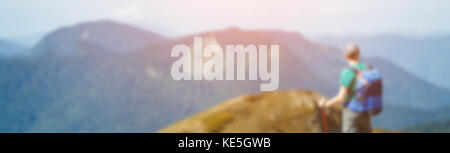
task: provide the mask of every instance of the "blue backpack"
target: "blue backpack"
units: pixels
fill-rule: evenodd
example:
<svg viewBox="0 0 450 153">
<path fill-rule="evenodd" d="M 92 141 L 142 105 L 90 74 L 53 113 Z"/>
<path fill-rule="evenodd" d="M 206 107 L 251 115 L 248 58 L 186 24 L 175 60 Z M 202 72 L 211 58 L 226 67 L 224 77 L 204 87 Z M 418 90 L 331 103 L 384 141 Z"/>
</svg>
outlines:
<svg viewBox="0 0 450 153">
<path fill-rule="evenodd" d="M 345 104 L 347 108 L 356 112 L 368 112 L 374 116 L 379 114 L 382 110 L 383 105 L 382 94 L 382 78 L 379 72 L 375 69 L 368 65 L 368 69 L 364 70 L 358 70 L 354 68 L 351 68 L 354 73 L 355 73 L 355 77 L 352 82 L 352 86 L 356 88 L 353 98 L 351 99 Z"/>
</svg>

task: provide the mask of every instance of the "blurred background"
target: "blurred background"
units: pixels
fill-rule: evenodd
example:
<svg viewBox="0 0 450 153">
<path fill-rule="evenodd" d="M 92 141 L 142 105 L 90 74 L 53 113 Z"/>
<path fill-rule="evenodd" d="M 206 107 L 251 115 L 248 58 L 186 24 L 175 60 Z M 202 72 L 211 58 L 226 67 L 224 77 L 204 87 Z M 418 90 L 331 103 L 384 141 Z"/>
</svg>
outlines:
<svg viewBox="0 0 450 153">
<path fill-rule="evenodd" d="M 293 89 L 310 89 L 329 97 L 337 92 L 340 71 L 347 66 L 342 55 L 342 49 L 349 41 L 360 45 L 364 62 L 370 63 L 383 73 L 385 111 L 373 119 L 374 127 L 390 130 L 410 132 L 450 132 L 450 78 L 449 64 L 450 50 L 450 1 L 442 0 L 369 0 L 365 1 L 357 0 L 276 0 L 189 0 L 185 1 L 173 0 L 84 0 L 70 1 L 48 0 L 1 0 L 0 5 L 0 132 L 155 132 L 175 122 L 234 97 L 259 92 L 259 81 L 174 81 L 170 76 L 170 67 L 176 59 L 170 58 L 171 48 L 177 44 L 192 44 L 194 35 L 209 39 L 207 43 L 226 44 L 280 44 L 280 90 Z"/>
</svg>

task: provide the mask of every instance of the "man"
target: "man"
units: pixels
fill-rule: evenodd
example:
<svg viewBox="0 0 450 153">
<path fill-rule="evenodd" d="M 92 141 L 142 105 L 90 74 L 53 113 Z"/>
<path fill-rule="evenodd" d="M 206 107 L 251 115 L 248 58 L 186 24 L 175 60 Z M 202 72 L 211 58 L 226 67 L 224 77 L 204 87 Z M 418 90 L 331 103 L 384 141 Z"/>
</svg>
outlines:
<svg viewBox="0 0 450 153">
<path fill-rule="evenodd" d="M 349 102 L 351 100 L 355 97 L 355 83 L 358 77 L 354 70 L 358 70 L 359 71 L 368 69 L 368 65 L 359 61 L 360 53 L 359 47 L 355 44 L 351 43 L 347 45 L 347 46 L 344 52 L 344 55 L 348 63 L 351 68 L 346 68 L 341 72 L 339 93 L 336 96 L 329 100 L 323 99 L 319 101 L 319 106 L 323 107 L 327 107 L 345 102 Z M 358 112 L 345 108 L 342 115 L 342 132 L 347 133 L 367 133 L 371 132 L 371 115 L 368 111 L 362 112 Z"/>
</svg>

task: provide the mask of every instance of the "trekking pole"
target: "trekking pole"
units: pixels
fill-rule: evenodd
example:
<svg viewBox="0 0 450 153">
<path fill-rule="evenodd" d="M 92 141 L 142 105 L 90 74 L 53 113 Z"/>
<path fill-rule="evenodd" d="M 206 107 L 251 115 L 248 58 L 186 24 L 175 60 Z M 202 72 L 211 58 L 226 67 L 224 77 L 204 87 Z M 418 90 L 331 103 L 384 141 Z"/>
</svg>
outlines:
<svg viewBox="0 0 450 153">
<path fill-rule="evenodd" d="M 325 133 L 329 133 L 328 127 L 327 118 L 325 110 L 325 107 L 322 107 L 321 110 L 321 115 L 323 128 L 323 132 Z"/>
</svg>

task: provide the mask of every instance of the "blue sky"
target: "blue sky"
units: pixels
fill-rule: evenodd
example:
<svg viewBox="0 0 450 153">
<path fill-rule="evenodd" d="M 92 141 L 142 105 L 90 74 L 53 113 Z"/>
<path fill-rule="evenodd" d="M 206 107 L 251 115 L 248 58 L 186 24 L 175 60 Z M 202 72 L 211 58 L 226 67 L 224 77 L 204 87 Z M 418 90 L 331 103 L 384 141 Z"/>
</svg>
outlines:
<svg viewBox="0 0 450 153">
<path fill-rule="evenodd" d="M 104 19 L 112 19 L 137 25 L 163 33 L 169 31 L 179 35 L 234 26 L 251 29 L 279 29 L 302 32 L 308 34 L 336 34 L 340 35 L 357 34 L 361 35 L 387 33 L 416 35 L 442 33 L 450 33 L 450 0 L 316 0 L 125 0 L 11 0 L 0 0 L 0 38 L 6 38 L 17 37 L 46 32 L 62 26 L 75 24 L 80 22 Z"/>
</svg>

